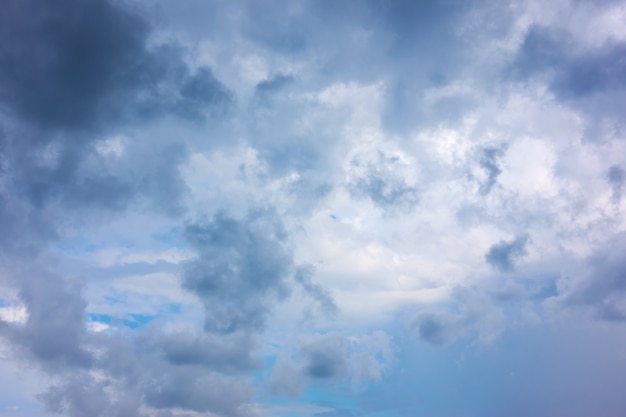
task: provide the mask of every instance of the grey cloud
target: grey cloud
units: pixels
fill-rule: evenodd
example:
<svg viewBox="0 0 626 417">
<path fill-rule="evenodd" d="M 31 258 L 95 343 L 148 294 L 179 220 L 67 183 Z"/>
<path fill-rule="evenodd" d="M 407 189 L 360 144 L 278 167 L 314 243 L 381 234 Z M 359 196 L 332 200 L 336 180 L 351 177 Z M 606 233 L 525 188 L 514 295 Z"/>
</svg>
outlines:
<svg viewBox="0 0 626 417">
<path fill-rule="evenodd" d="M 290 355 L 284 351 L 278 358 L 266 387 L 268 393 L 275 396 L 292 397 L 298 395 L 308 383 L 327 383 L 331 381 L 339 384 L 348 383 L 353 392 L 363 390 L 373 381 L 378 381 L 386 371 L 389 365 L 393 360 L 393 351 L 390 338 L 383 331 L 375 331 L 369 334 L 350 337 L 341 333 L 312 334 L 300 336 L 296 350 Z"/>
<path fill-rule="evenodd" d="M 278 75 L 258 83 L 255 88 L 255 98 L 254 103 L 261 107 L 271 107 L 274 96 L 283 92 L 291 84 L 295 82 L 295 77 L 288 75 L 278 74 Z"/>
<path fill-rule="evenodd" d="M 98 417 L 137 417 L 141 415 L 139 411 L 140 403 L 139 399 L 132 395 L 121 393 L 115 399 L 107 393 L 108 383 L 104 381 L 97 381 L 85 374 L 77 374 L 59 384 L 51 386 L 46 392 L 38 395 L 49 412 L 77 417 L 91 416 Z"/>
<path fill-rule="evenodd" d="M 562 301 L 571 306 L 588 306 L 598 318 L 610 321 L 626 321 L 626 270 L 626 259 L 623 254 L 626 249 L 626 236 L 623 232 L 610 239 L 603 247 L 597 248 L 593 256 L 586 260 L 585 264 L 575 271 L 561 283 Z"/>
<path fill-rule="evenodd" d="M 141 19 L 114 6 L 106 1 L 78 1 L 66 0 L 54 2 L 30 0 L 6 2 L 0 23 L 3 54 L 1 58 L 3 99 L 10 101 L 18 112 L 37 124 L 53 127 L 82 127 L 95 121 L 107 103 L 111 90 L 130 89 L 135 81 L 133 73 L 128 71 L 134 69 L 143 55 L 143 43 L 147 33 L 147 26 Z"/>
<path fill-rule="evenodd" d="M 9 1 L 0 21 L 3 54 L 0 60 L 0 84 L 3 100 L 20 115 L 41 128 L 82 130 L 86 128 L 103 127 L 105 123 L 125 119 L 132 113 L 153 112 L 158 108 L 167 111 L 180 107 L 183 114 L 196 109 L 191 107 L 211 105 L 230 100 L 228 93 L 206 68 L 190 76 L 176 48 L 162 48 L 152 52 L 147 47 L 149 28 L 141 16 L 125 9 L 118 4 L 104 0 L 90 0 L 86 1 L 64 0 L 53 3 L 39 0 Z M 173 84 L 174 91 L 180 91 L 182 101 L 173 96 L 165 97 L 158 92 L 165 80 Z"/>
<path fill-rule="evenodd" d="M 497 159 L 502 156 L 502 152 L 500 149 L 492 148 L 487 148 L 483 150 L 483 154 L 479 162 L 480 166 L 487 172 L 487 180 L 480 186 L 480 193 L 484 195 L 488 194 L 496 183 L 498 177 L 502 172 Z"/>
<path fill-rule="evenodd" d="M 259 330 L 263 325 L 270 310 L 272 301 L 286 297 L 289 292 L 287 279 L 292 271 L 292 257 L 286 232 L 275 213 L 266 211 L 252 212 L 242 219 L 234 219 L 222 213 L 217 214 L 213 219 L 202 223 L 191 224 L 186 227 L 185 234 L 188 240 L 198 252 L 198 258 L 187 265 L 183 279 L 183 286 L 197 295 L 204 302 L 206 315 L 205 328 L 210 331 L 229 333 L 239 330 Z"/>
<path fill-rule="evenodd" d="M 172 216 L 176 216 L 184 212 L 183 201 L 183 196 L 188 189 L 179 171 L 179 165 L 186 161 L 187 151 L 182 144 L 167 143 L 161 147 L 149 150 L 137 149 L 137 153 L 143 153 L 144 160 L 150 161 L 144 166 L 140 166 L 141 172 L 135 180 L 135 186 L 134 191 L 140 195 L 148 197 L 152 202 L 152 207 L 156 210 Z M 133 155 L 134 159 L 139 155 Z"/>
<path fill-rule="evenodd" d="M 287 185 L 285 190 L 294 201 L 288 212 L 298 216 L 310 214 L 331 190 L 337 168 L 333 163 L 334 148 L 339 144 L 336 137 L 336 126 L 344 115 L 329 112 L 315 103 L 304 98 L 308 91 L 303 91 L 299 83 L 288 81 L 280 87 L 274 86 L 274 80 L 270 79 L 273 87 L 265 86 L 263 82 L 257 86 L 246 120 L 250 145 L 257 150 L 259 159 L 268 167 L 268 176 L 273 179 L 290 177 L 294 180 Z M 308 123 L 302 124 L 302 114 L 311 115 Z M 287 94 L 293 90 L 295 94 Z M 325 117 L 319 117 L 321 112 Z"/>
<path fill-rule="evenodd" d="M 86 304 L 81 295 L 81 285 L 70 282 L 48 271 L 33 267 L 19 271 L 8 271 L 13 275 L 10 279 L 17 281 L 15 285 L 19 290 L 19 297 L 27 308 L 28 316 L 25 323 L 3 323 L 0 332 L 41 362 L 45 369 L 52 371 L 65 368 L 88 368 L 93 364 L 93 358 L 86 348 L 87 336 L 85 325 L 85 312 Z"/>
<path fill-rule="evenodd" d="M 501 272 L 509 272 L 514 269 L 516 261 L 526 254 L 526 246 L 529 240 L 528 235 L 521 235 L 510 241 L 501 241 L 498 243 L 491 246 L 485 257 L 486 262 Z"/>
<path fill-rule="evenodd" d="M 144 388 L 145 401 L 149 405 L 159 409 L 180 408 L 202 412 L 210 411 L 228 416 L 239 416 L 248 415 L 251 413 L 246 411 L 246 403 L 251 400 L 252 389 L 240 379 L 214 374 L 208 374 L 194 369 L 174 368 L 168 368 L 164 373 L 152 375 Z"/>
<path fill-rule="evenodd" d="M 269 394 L 281 397 L 295 397 L 301 394 L 304 384 L 304 378 L 301 367 L 289 357 L 285 355 L 278 356 L 278 358 L 273 370 L 272 374 L 268 380 L 266 388 Z"/>
<path fill-rule="evenodd" d="M 1 16 L 0 99 L 11 120 L 11 128 L 5 131 L 2 150 L 8 162 L 6 170 L 15 184 L 39 210 L 52 204 L 73 210 L 86 207 L 99 210 L 123 210 L 139 195 L 151 199 L 156 210 L 175 215 L 182 213 L 178 202 L 185 187 L 176 168 L 186 154 L 185 146 L 178 144 L 178 150 L 151 137 L 150 144 L 134 147 L 130 165 L 140 165 L 140 179 L 131 169 L 108 168 L 94 146 L 98 140 L 159 116 L 176 115 L 189 120 L 203 120 L 212 114 L 223 115 L 233 101 L 232 93 L 204 66 L 192 72 L 185 64 L 181 47 L 173 45 L 148 46 L 149 26 L 139 14 L 118 3 L 104 0 L 16 1 L 10 0 Z M 155 158 L 144 158 L 146 150 Z"/>
<path fill-rule="evenodd" d="M 504 320 L 515 320 L 519 312 L 520 304 L 524 305 L 526 312 L 536 309 L 544 299 L 555 295 L 553 289 L 549 288 L 552 281 L 548 278 L 526 279 L 522 281 L 513 280 L 502 283 L 500 279 L 493 282 L 485 282 L 480 286 L 459 286 L 452 289 L 450 304 L 439 305 L 435 310 L 421 309 L 408 323 L 409 330 L 420 341 L 433 346 L 439 347 L 451 344 L 464 337 L 471 337 L 483 342 L 490 343 L 499 338 L 504 328 Z"/>
<path fill-rule="evenodd" d="M 285 7 L 276 8 L 277 3 L 264 4 L 251 2 L 244 15 L 247 20 L 244 24 L 243 31 L 249 38 L 270 48 L 285 54 L 292 54 L 300 52 L 307 46 L 305 17 L 302 13 L 292 12 L 291 19 L 285 19 L 283 13 L 277 13 L 278 10 L 285 12 Z"/>
<path fill-rule="evenodd" d="M 361 171 L 348 183 L 348 188 L 353 196 L 364 196 L 368 198 L 375 204 L 381 208 L 388 210 L 409 209 L 415 206 L 419 200 L 418 193 L 416 187 L 409 185 L 398 170 L 400 163 L 398 157 L 393 156 L 389 156 L 379 150 L 375 161 L 364 163 L 359 157 L 355 157 L 351 163 L 352 167 Z"/>
<path fill-rule="evenodd" d="M 448 102 L 433 111 L 419 99 L 427 88 L 444 86 L 463 72 L 464 64 L 470 57 L 465 37 L 459 36 L 458 29 L 474 2 L 466 2 L 462 5 L 444 2 L 429 1 L 417 2 L 396 2 L 389 4 L 377 1 L 369 2 L 382 23 L 384 32 L 390 38 L 384 40 L 385 54 L 384 59 L 393 59 L 396 64 L 393 70 L 395 74 L 394 81 L 391 85 L 383 120 L 385 128 L 393 132 L 405 133 L 420 125 L 435 124 L 443 120 L 456 120 L 462 113 L 467 104 L 462 99 Z M 428 56 L 427 60 L 414 58 L 418 56 Z"/>
<path fill-rule="evenodd" d="M 623 118 L 620 109 L 624 107 L 626 83 L 622 74 L 626 71 L 626 62 L 622 58 L 626 50 L 626 45 L 623 41 L 608 40 L 601 46 L 590 48 L 580 44 L 567 32 L 548 27 L 534 26 L 529 29 L 516 57 L 506 71 L 504 77 L 516 81 L 541 81 L 555 94 L 556 99 L 584 115 L 585 139 L 595 142 L 603 142 L 617 136 L 624 128 Z M 598 12 L 594 5 L 589 9 L 588 13 Z"/>
<path fill-rule="evenodd" d="M 163 335 L 158 345 L 163 351 L 168 362 L 174 365 L 201 365 L 213 370 L 226 373 L 251 371 L 257 369 L 261 366 L 260 362 L 251 356 L 251 352 L 255 346 L 251 335 L 244 333 L 236 333 L 226 336 L 222 335 L 218 336 L 210 334 L 196 334 L 179 332 Z"/>
<path fill-rule="evenodd" d="M 610 184 L 612 188 L 612 200 L 615 205 L 619 205 L 621 201 L 622 194 L 622 190 L 626 179 L 626 173 L 624 169 L 617 165 L 614 165 L 610 167 L 608 174 L 608 179 Z"/>
<path fill-rule="evenodd" d="M 208 370 L 205 366 L 194 364 L 172 364 L 159 354 L 160 349 L 144 335 L 140 335 L 133 341 L 115 336 L 97 335 L 98 349 L 105 350 L 94 366 L 100 377 L 96 378 L 84 372 L 74 372 L 61 375 L 60 381 L 39 396 L 50 412 L 61 413 L 75 417 L 82 417 L 88 415 L 108 417 L 153 416 L 141 411 L 145 405 L 161 410 L 163 416 L 173 409 L 215 413 L 221 416 L 231 417 L 249 415 L 248 406 L 252 398 L 252 390 L 246 379 L 236 376 L 225 375 Z"/>
<path fill-rule="evenodd" d="M 79 216 L 88 212 L 123 211 L 134 203 L 148 201 L 154 211 L 176 216 L 182 213 L 181 200 L 186 188 L 178 168 L 188 154 L 184 146 L 167 143 L 130 144 L 119 157 L 100 155 L 97 149 L 99 142 L 77 147 L 65 141 L 51 141 L 44 146 L 25 149 L 18 143 L 11 143 L 9 148 L 11 176 L 8 177 L 24 198 L 26 203 L 32 204 L 38 216 L 63 215 L 67 217 L 69 213 Z M 50 227 L 57 227 L 57 219 L 47 218 Z M 62 207 L 63 213 L 53 211 Z"/>
<path fill-rule="evenodd" d="M 202 67 L 194 74 L 188 76 L 186 80 L 182 85 L 180 91 L 181 99 L 173 104 L 173 109 L 183 116 L 195 118 L 202 120 L 205 118 L 204 111 L 210 110 L 215 116 L 219 115 L 223 116 L 229 108 L 234 99 L 232 93 L 215 77 L 210 69 L 206 67 Z"/>
<path fill-rule="evenodd" d="M 325 335 L 314 335 L 302 338 L 300 342 L 300 355 L 304 361 L 304 371 L 307 376 L 316 379 L 329 379 L 344 375 L 347 370 L 347 365 L 346 339 L 344 335 L 330 333 Z"/>
<path fill-rule="evenodd" d="M 577 51 L 573 39 L 566 33 L 557 31 L 546 27 L 534 26 L 528 32 L 520 50 L 512 71 L 523 77 L 527 77 L 540 74 L 547 77 L 551 87 L 556 93 L 565 98 L 579 98 L 595 93 L 608 91 L 612 89 L 623 89 L 626 85 L 623 74 L 626 69 L 626 63 L 623 59 L 615 58 L 624 56 L 626 46 L 622 43 L 614 43 L 610 42 L 599 48 L 595 48 L 591 51 L 577 54 L 570 51 Z"/>
<path fill-rule="evenodd" d="M 329 291 L 319 284 L 313 282 L 312 277 L 314 273 L 314 268 L 310 266 L 306 267 L 302 267 L 298 268 L 295 275 L 295 279 L 303 288 L 307 293 L 310 296 L 318 303 L 321 311 L 328 316 L 333 316 L 337 314 L 338 310 L 333 298 Z"/>
<path fill-rule="evenodd" d="M 295 81 L 294 77 L 289 75 L 278 74 L 272 78 L 260 82 L 256 85 L 255 90 L 255 94 L 262 96 L 266 96 L 279 91 L 285 87 L 289 84 Z"/>
<path fill-rule="evenodd" d="M 417 332 L 418 339 L 435 346 L 440 346 L 450 342 L 456 338 L 457 325 L 455 319 L 452 317 L 439 313 L 422 312 L 415 317 L 410 324 L 410 328 Z"/>
<path fill-rule="evenodd" d="M 157 116 L 174 116 L 187 125 L 224 115 L 234 100 L 229 90 L 205 67 L 192 72 L 184 62 L 182 49 L 178 45 L 148 46 L 149 28 L 141 16 L 128 11 L 129 4 L 99 0 L 8 1 L 3 6 L 0 21 L 0 99 L 2 110 L 0 145 L 0 269 L 0 284 L 16 292 L 28 311 L 25 323 L 0 321 L 0 335 L 12 345 L 16 360 L 43 371 L 56 381 L 40 398 L 50 411 L 72 416 L 127 417 L 145 415 L 138 411 L 148 404 L 163 410 L 181 408 L 232 416 L 244 414 L 253 392 L 245 377 L 230 375 L 256 369 L 257 363 L 252 357 L 254 344 L 249 335 L 234 335 L 218 340 L 207 335 L 170 335 L 150 341 L 107 333 L 96 334 L 86 329 L 86 306 L 81 285 L 40 264 L 57 266 L 45 249 L 63 235 L 64 229 L 82 225 L 85 220 L 97 222 L 109 213 L 128 209 L 132 203 L 149 205 L 154 212 L 176 217 L 184 211 L 181 202 L 186 187 L 177 167 L 187 158 L 187 148 L 179 136 L 134 138 L 134 128 L 156 120 Z M 98 148 L 104 139 L 118 135 L 129 135 L 121 154 L 103 155 Z M 94 370 L 102 379 L 88 375 Z"/>
</svg>

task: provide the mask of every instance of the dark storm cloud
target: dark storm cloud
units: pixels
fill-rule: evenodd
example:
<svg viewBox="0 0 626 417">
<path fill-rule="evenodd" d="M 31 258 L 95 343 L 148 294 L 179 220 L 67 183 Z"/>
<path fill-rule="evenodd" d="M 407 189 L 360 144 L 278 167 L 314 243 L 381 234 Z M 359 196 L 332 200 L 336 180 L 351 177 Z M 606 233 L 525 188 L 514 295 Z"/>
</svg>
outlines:
<svg viewBox="0 0 626 417">
<path fill-rule="evenodd" d="M 219 213 L 206 222 L 187 225 L 184 235 L 198 253 L 198 257 L 186 266 L 183 282 L 184 287 L 197 295 L 205 305 L 205 330 L 225 333 L 231 333 L 238 330 L 257 330 L 263 327 L 273 301 L 286 297 L 289 292 L 288 279 L 292 269 L 292 257 L 286 231 L 275 213 L 270 211 L 253 211 L 242 219 L 234 219 L 223 213 Z"/>
<path fill-rule="evenodd" d="M 509 272 L 514 269 L 516 261 L 526 254 L 526 246 L 529 240 L 528 235 L 521 235 L 510 241 L 501 241 L 498 243 L 491 246 L 485 257 L 486 262 L 496 269 L 501 272 Z"/>
<path fill-rule="evenodd" d="M 299 353 L 304 362 L 304 373 L 309 377 L 315 379 L 329 379 L 343 376 L 347 370 L 347 361 L 346 340 L 345 336 L 338 334 L 326 334 L 324 335 L 315 335 L 301 339 Z"/>
<path fill-rule="evenodd" d="M 230 100 L 228 91 L 216 80 L 208 69 L 202 69 L 191 76 L 175 46 L 154 51 L 147 50 L 148 25 L 140 16 L 106 0 L 61 0 L 53 2 L 39 0 L 9 1 L 3 6 L 4 12 L 0 18 L 1 33 L 0 40 L 0 96 L 6 105 L 29 122 L 43 129 L 84 129 L 103 127 L 103 123 L 127 119 L 135 113 L 174 111 L 193 116 L 200 108 Z M 172 84 L 169 97 L 159 93 L 164 81 Z M 180 91 L 180 100 L 173 93 Z"/>
<path fill-rule="evenodd" d="M 137 80 L 135 70 L 144 55 L 143 46 L 148 27 L 141 19 L 114 6 L 106 1 L 79 1 L 67 0 L 53 1 L 27 0 L 5 2 L 0 22 L 2 55 L 0 59 L 2 96 L 17 112 L 33 122 L 44 127 L 83 127 L 94 122 L 111 103 L 107 103 L 113 92 L 131 88 Z"/>
<path fill-rule="evenodd" d="M 126 208 L 136 195 L 142 194 L 153 200 L 155 207 L 170 214 L 180 213 L 181 207 L 176 204 L 184 188 L 177 167 L 185 153 L 185 146 L 179 144 L 177 149 L 153 140 L 149 148 L 151 153 L 163 149 L 163 155 L 150 159 L 140 159 L 142 167 L 141 178 L 134 177 L 104 169 L 93 144 L 111 132 L 116 133 L 129 127 L 129 123 L 141 123 L 157 116 L 176 115 L 191 120 L 203 120 L 212 114 L 222 114 L 232 101 L 232 94 L 213 75 L 209 68 L 202 67 L 192 73 L 183 60 L 181 47 L 173 44 L 148 47 L 149 26 L 137 13 L 107 0 L 61 0 L 53 2 L 36 0 L 17 1 L 9 0 L 4 6 L 0 21 L 0 99 L 9 117 L 14 115 L 25 124 L 11 122 L 12 128 L 5 133 L 3 152 L 11 164 L 10 171 L 17 188 L 25 191 L 28 198 L 36 207 L 41 208 L 52 202 L 61 204 L 68 208 L 90 207 L 99 209 L 120 210 Z M 145 152 L 141 147 L 134 147 L 137 152 Z"/>
</svg>

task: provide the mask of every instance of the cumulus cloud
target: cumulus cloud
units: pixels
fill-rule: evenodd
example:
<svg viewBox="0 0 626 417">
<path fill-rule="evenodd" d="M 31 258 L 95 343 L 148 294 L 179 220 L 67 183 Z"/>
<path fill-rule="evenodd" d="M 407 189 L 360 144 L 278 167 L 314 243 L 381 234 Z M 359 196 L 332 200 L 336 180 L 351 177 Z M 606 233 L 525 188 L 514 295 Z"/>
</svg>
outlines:
<svg viewBox="0 0 626 417">
<path fill-rule="evenodd" d="M 24 401 L 0 396 L 0 413 L 37 415 L 38 400 L 49 413 L 71 416 L 211 417 L 302 414 L 333 415 L 387 414 L 408 415 L 418 408 L 431 415 L 502 415 L 502 410 L 478 404 L 474 381 L 484 377 L 490 392 L 527 392 L 530 415 L 571 415 L 565 397 L 555 396 L 549 406 L 537 391 L 524 389 L 540 362 L 501 375 L 484 364 L 505 357 L 518 364 L 514 340 L 528 332 L 549 357 L 547 328 L 569 341 L 595 340 L 589 356 L 604 354 L 603 370 L 623 370 L 623 360 L 602 350 L 617 338 L 603 333 L 599 320 L 619 332 L 626 316 L 623 279 L 624 189 L 624 50 L 624 1 L 500 2 L 365 2 L 338 4 L 304 0 L 282 5 L 273 2 L 155 1 L 141 3 L 112 0 L 6 0 L 0 20 L 0 345 L 2 375 L 14 358 L 38 378 L 22 381 Z M 597 415 L 601 398 L 615 411 L 624 402 L 595 388 L 623 381 L 604 372 L 575 368 L 594 381 L 585 415 Z M 460 377 L 436 385 L 451 363 Z M 555 371 L 554 387 L 570 384 Z M 439 396 L 421 388 L 444 386 Z"/>
<path fill-rule="evenodd" d="M 197 294 L 205 304 L 206 310 L 205 330 L 230 333 L 240 329 L 250 330 L 259 329 L 263 327 L 273 299 L 281 299 L 288 295 L 289 287 L 286 281 L 293 265 L 287 235 L 279 219 L 273 212 L 251 212 L 242 220 L 233 219 L 220 213 L 205 224 L 194 224 L 187 227 L 185 233 L 189 241 L 199 251 L 199 257 L 187 266 L 183 283 L 184 287 Z"/>
</svg>

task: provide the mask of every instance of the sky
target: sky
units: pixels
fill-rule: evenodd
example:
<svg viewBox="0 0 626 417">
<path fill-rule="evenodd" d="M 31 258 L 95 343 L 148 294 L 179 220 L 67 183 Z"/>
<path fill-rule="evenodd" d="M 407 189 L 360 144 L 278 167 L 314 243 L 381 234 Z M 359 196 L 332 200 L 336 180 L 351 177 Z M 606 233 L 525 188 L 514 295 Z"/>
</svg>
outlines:
<svg viewBox="0 0 626 417">
<path fill-rule="evenodd" d="M 626 3 L 622 0 L 390 0 L 260 0 L 4 0 L 0 6 L 0 415 L 8 417 L 526 417 L 622 417 L 626 414 L 626 120 Z"/>
</svg>

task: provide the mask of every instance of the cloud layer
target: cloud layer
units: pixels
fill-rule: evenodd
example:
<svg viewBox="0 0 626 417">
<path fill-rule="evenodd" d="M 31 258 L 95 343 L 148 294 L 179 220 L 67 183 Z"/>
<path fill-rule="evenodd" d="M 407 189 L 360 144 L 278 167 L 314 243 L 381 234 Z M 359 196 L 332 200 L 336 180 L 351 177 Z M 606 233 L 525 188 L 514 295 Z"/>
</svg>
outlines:
<svg viewBox="0 0 626 417">
<path fill-rule="evenodd" d="M 626 4 L 622 1 L 423 2 L 272 2 L 61 0 L 6 0 L 0 15 L 0 343 L 1 373 L 0 414 L 14 417 L 51 415 L 141 417 L 497 415 L 620 416 L 626 404 L 616 388 L 626 383 L 624 354 L 626 221 L 623 198 L 626 166 L 624 61 Z"/>
</svg>

